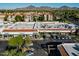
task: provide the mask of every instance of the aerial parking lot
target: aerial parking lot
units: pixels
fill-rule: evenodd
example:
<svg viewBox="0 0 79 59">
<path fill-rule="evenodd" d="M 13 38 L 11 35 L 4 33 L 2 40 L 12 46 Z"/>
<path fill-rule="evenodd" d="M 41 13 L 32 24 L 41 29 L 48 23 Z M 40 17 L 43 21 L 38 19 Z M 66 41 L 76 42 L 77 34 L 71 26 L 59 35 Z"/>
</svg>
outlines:
<svg viewBox="0 0 79 59">
<path fill-rule="evenodd" d="M 64 35 L 51 33 L 45 33 L 41 35 L 43 36 L 42 37 L 45 42 L 58 42 L 67 43 L 71 43 L 76 42 L 73 40 L 75 40 L 72 36 L 68 34 L 69 35 Z"/>
</svg>

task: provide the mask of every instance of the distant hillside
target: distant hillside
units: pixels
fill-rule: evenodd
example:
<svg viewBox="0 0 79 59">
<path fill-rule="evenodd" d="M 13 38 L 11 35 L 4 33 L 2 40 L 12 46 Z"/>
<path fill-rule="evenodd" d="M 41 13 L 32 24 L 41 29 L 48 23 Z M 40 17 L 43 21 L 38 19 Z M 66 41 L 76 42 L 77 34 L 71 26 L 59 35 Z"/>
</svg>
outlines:
<svg viewBox="0 0 79 59">
<path fill-rule="evenodd" d="M 36 6 L 31 5 L 30 6 L 22 8 L 17 8 L 14 10 L 48 10 L 61 9 L 69 9 L 67 10 L 71 9 L 69 10 L 74 9 L 79 9 L 79 8 L 75 7 L 63 6 L 62 6 L 58 8 L 54 8 L 46 6 L 34 7 Z"/>
<path fill-rule="evenodd" d="M 79 9 L 79 8 L 75 7 L 63 6 L 62 6 L 58 9 Z"/>
</svg>

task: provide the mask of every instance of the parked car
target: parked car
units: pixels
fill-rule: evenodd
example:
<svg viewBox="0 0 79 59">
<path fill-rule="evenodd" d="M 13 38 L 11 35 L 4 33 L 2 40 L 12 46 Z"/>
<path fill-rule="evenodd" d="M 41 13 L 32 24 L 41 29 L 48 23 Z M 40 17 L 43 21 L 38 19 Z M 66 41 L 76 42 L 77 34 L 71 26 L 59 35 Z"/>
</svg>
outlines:
<svg viewBox="0 0 79 59">
<path fill-rule="evenodd" d="M 31 50 L 25 51 L 28 53 L 27 56 L 30 56 L 34 54 L 35 53 Z"/>
</svg>

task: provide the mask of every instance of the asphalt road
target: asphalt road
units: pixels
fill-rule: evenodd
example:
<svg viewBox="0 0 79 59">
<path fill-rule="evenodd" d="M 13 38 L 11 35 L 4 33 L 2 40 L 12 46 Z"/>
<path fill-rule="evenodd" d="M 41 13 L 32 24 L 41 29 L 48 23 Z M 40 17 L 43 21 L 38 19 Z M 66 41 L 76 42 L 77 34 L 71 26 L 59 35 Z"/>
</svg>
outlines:
<svg viewBox="0 0 79 59">
<path fill-rule="evenodd" d="M 6 49 L 7 45 L 7 41 L 0 41 L 0 52 L 4 51 Z"/>
<path fill-rule="evenodd" d="M 33 47 L 35 50 L 34 49 L 34 54 L 31 56 L 48 56 L 48 53 L 43 49 L 42 49 L 40 44 L 36 42 L 33 42 Z"/>
</svg>

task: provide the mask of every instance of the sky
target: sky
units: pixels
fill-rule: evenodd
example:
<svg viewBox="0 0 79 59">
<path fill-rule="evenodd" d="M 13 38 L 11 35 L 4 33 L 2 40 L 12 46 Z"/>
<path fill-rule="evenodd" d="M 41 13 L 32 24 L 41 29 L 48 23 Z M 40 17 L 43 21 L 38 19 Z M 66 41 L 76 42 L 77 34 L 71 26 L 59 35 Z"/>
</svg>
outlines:
<svg viewBox="0 0 79 59">
<path fill-rule="evenodd" d="M 26 7 L 32 5 L 38 7 L 42 6 L 55 7 L 67 6 L 72 7 L 79 7 L 79 3 L 0 3 L 0 9 L 9 9 L 7 8 L 13 9 L 17 8 Z"/>
</svg>

